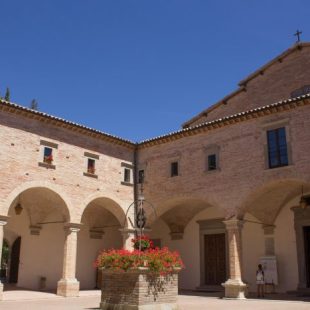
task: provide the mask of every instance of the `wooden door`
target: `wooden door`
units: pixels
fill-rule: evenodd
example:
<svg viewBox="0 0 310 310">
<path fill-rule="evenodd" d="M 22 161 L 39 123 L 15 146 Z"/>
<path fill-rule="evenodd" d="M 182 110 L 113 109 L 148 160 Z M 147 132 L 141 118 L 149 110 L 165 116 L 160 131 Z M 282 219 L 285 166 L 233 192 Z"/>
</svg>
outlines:
<svg viewBox="0 0 310 310">
<path fill-rule="evenodd" d="M 304 226 L 304 238 L 305 256 L 306 276 L 307 283 L 307 287 L 310 287 L 310 226 L 306 226 L 305 228 Z"/>
<path fill-rule="evenodd" d="M 10 270 L 9 281 L 11 283 L 17 283 L 18 281 L 18 276 L 20 257 L 20 251 L 21 241 L 21 237 L 18 237 L 14 242 L 12 247 L 11 258 Z"/>
<path fill-rule="evenodd" d="M 215 234 L 205 235 L 204 244 L 205 242 L 205 285 L 220 285 L 226 281 L 226 252 L 225 237 L 225 233 L 221 234 Z"/>
</svg>

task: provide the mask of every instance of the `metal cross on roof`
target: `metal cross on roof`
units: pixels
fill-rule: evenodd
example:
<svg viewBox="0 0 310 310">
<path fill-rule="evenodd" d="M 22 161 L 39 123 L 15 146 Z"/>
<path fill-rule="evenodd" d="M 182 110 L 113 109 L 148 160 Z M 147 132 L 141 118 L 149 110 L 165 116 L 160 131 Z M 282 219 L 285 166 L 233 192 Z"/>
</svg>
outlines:
<svg viewBox="0 0 310 310">
<path fill-rule="evenodd" d="M 302 33 L 302 31 L 299 31 L 297 28 L 296 34 L 295 32 L 294 36 L 297 36 L 297 41 L 295 42 L 300 42 L 300 36 Z"/>
</svg>

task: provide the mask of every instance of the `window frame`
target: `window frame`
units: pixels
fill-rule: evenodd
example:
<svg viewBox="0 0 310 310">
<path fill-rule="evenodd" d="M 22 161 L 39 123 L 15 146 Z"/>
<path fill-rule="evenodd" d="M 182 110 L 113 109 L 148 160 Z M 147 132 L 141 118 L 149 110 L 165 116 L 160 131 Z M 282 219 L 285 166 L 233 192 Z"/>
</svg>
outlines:
<svg viewBox="0 0 310 310">
<path fill-rule="evenodd" d="M 268 168 L 271 169 L 287 166 L 289 165 L 288 150 L 287 140 L 286 135 L 286 128 L 284 127 L 280 127 L 275 129 L 270 129 L 266 131 L 267 139 L 268 162 Z M 285 144 L 282 145 L 281 140 L 281 136 L 284 133 Z M 272 153 L 276 153 L 273 156 Z M 274 138 L 271 136 L 274 135 Z M 271 140 L 275 140 L 274 142 Z M 276 162 L 275 164 L 272 162 Z"/>
<path fill-rule="evenodd" d="M 263 141 L 264 159 L 264 169 L 267 171 L 271 171 L 278 168 L 283 168 L 292 166 L 294 164 L 293 159 L 292 149 L 291 142 L 291 138 L 290 125 L 289 118 L 280 119 L 276 118 L 278 119 L 270 119 L 261 124 L 261 132 Z M 287 150 L 287 154 L 288 164 L 286 165 L 271 168 L 270 166 L 269 168 L 269 155 L 268 144 L 267 131 L 274 130 L 282 127 L 286 128 L 285 129 L 286 141 Z"/>
<path fill-rule="evenodd" d="M 83 176 L 85 176 L 95 178 L 97 179 L 98 177 L 97 172 L 96 174 L 97 168 L 97 162 L 99 159 L 99 155 L 95 154 L 85 151 L 84 154 L 85 161 L 84 164 L 84 169 L 87 170 L 83 172 Z M 90 161 L 94 161 L 94 166 L 93 173 L 91 170 L 90 172 L 89 163 Z"/>
<path fill-rule="evenodd" d="M 179 170 L 179 161 L 173 161 L 171 162 L 170 163 L 170 177 L 176 177 L 180 175 Z M 174 168 L 176 168 L 175 172 L 174 169 Z"/>
<path fill-rule="evenodd" d="M 38 161 L 38 165 L 39 167 L 43 167 L 49 169 L 56 169 L 55 160 L 56 157 L 57 159 L 57 154 L 56 150 L 58 149 L 58 144 L 48 141 L 40 139 L 40 150 L 39 155 L 40 157 Z M 44 154 L 46 154 L 45 151 L 49 149 L 50 151 L 51 149 L 51 154 L 47 156 Z M 46 157 L 49 157 L 50 155 L 52 159 L 48 161 Z"/>
<path fill-rule="evenodd" d="M 204 165 L 205 168 L 204 169 L 206 173 L 215 173 L 220 171 L 220 146 L 216 144 L 212 144 L 205 146 L 203 152 L 204 150 L 204 156 L 205 160 Z M 215 156 L 216 168 L 214 169 L 209 169 L 209 156 L 211 156 L 213 155 Z"/>
</svg>

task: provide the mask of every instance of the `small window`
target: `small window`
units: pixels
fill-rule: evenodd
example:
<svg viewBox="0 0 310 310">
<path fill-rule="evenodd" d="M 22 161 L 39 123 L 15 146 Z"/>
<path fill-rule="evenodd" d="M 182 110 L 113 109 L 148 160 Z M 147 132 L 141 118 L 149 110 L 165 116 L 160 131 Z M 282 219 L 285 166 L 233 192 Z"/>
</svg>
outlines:
<svg viewBox="0 0 310 310">
<path fill-rule="evenodd" d="M 130 174 L 131 176 L 131 170 L 129 168 L 125 168 L 124 171 L 124 182 L 126 183 L 130 183 L 131 179 Z"/>
<path fill-rule="evenodd" d="M 52 164 L 53 160 L 53 149 L 49 147 L 44 147 L 44 149 L 43 162 L 47 164 Z"/>
<path fill-rule="evenodd" d="M 269 164 L 269 168 L 274 168 L 288 165 L 288 156 L 287 145 L 285 127 L 283 127 L 276 129 L 267 131 L 268 153 Z"/>
<path fill-rule="evenodd" d="M 88 158 L 87 163 L 87 173 L 94 174 L 95 174 L 95 160 L 90 158 Z"/>
<path fill-rule="evenodd" d="M 138 173 L 138 183 L 140 184 L 144 182 L 144 170 L 139 170 Z"/>
<path fill-rule="evenodd" d="M 216 154 L 210 154 L 212 155 L 208 155 L 208 171 L 216 170 L 217 168 Z"/>
<path fill-rule="evenodd" d="M 172 162 L 171 165 L 171 177 L 178 176 L 178 162 Z"/>
</svg>

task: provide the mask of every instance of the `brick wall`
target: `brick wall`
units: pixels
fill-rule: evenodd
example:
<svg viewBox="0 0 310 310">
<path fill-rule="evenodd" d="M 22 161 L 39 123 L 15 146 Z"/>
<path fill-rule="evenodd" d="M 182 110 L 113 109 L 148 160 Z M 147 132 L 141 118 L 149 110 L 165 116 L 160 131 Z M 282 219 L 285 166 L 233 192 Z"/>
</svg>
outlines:
<svg viewBox="0 0 310 310">
<path fill-rule="evenodd" d="M 20 193 L 19 189 L 28 189 L 27 185 L 37 187 L 43 186 L 54 189 L 65 201 L 70 214 L 71 222 L 79 222 L 85 207 L 91 200 L 97 197 L 107 197 L 113 200 L 125 210 L 133 200 L 133 187 L 122 185 L 124 168 L 122 162 L 133 164 L 133 150 L 127 147 L 108 142 L 51 124 L 46 124 L 34 119 L 30 119 L 26 117 L 8 112 L 0 111 L 0 167 L 1 171 L 0 186 L 0 214 L 7 214 L 10 204 Z M 43 161 L 42 145 L 39 144 L 42 139 L 59 145 L 53 152 L 55 169 L 49 169 L 38 165 Z M 86 158 L 83 152 L 88 152 L 100 156 L 96 163 L 96 172 L 98 179 L 82 175 L 87 169 Z"/>
<path fill-rule="evenodd" d="M 221 104 L 206 115 L 208 116 L 202 116 L 190 123 L 190 127 L 205 122 L 231 115 L 240 112 L 245 111 L 262 106 L 274 103 L 284 99 L 290 98 L 291 94 L 294 90 L 298 89 L 305 85 L 310 85 L 310 54 L 309 52 L 310 46 L 305 46 L 301 50 L 297 49 L 280 62 L 277 61 L 264 71 L 248 82 L 245 87 L 245 91 L 240 92 L 231 98 L 227 100 L 227 104 Z"/>
<path fill-rule="evenodd" d="M 164 304 L 176 304 L 178 291 L 178 273 L 174 273 L 166 276 L 162 276 L 148 273 L 150 271 L 141 269 L 137 270 L 130 270 L 126 272 L 119 272 L 108 270 L 103 270 L 102 279 L 102 284 L 101 307 L 104 309 L 103 305 L 107 304 L 112 305 L 116 303 L 121 310 L 124 305 L 132 306 L 135 305 L 139 306 L 143 305 Z"/>
</svg>

